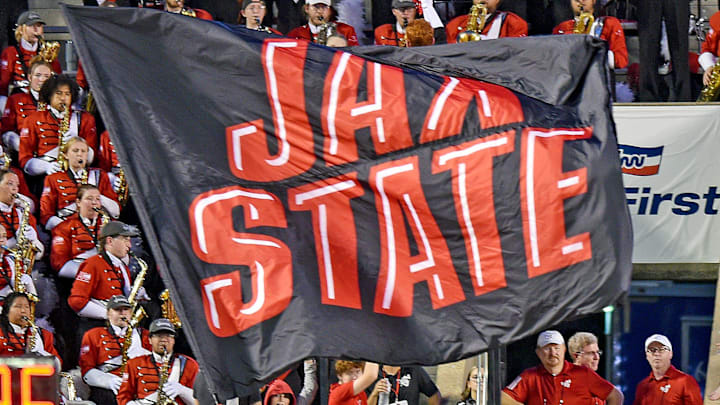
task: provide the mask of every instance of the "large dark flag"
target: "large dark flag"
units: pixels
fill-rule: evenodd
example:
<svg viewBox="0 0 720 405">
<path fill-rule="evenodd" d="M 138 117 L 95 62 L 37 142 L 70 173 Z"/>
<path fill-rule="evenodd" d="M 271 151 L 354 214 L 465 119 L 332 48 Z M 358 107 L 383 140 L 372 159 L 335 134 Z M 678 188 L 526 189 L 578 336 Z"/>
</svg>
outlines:
<svg viewBox="0 0 720 405">
<path fill-rule="evenodd" d="M 420 48 L 370 47 L 341 50 L 151 10 L 65 7 L 67 19 L 90 83 L 126 173 L 147 237 L 182 319 L 193 350 L 222 398 L 245 392 L 304 358 L 315 356 L 374 360 L 388 364 L 434 364 L 460 359 L 527 336 L 563 320 L 599 311 L 625 294 L 630 283 L 632 236 L 622 185 L 614 126 L 610 113 L 605 46 L 586 36 L 526 38 Z"/>
</svg>

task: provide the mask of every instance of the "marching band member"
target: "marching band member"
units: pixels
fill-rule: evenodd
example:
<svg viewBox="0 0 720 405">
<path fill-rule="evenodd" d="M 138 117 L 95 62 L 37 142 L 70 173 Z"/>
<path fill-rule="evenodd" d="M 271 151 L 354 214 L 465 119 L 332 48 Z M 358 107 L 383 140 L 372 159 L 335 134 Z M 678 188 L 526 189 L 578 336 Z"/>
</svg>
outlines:
<svg viewBox="0 0 720 405">
<path fill-rule="evenodd" d="M 213 20 L 211 14 L 204 10 L 195 8 L 188 8 L 184 7 L 185 0 L 165 0 L 165 4 L 164 9 L 168 12 L 202 19 L 207 20 Z"/>
<path fill-rule="evenodd" d="M 502 0 L 473 0 L 473 5 L 484 5 L 487 10 L 487 14 L 484 26 L 480 34 L 483 39 L 496 39 L 502 37 L 523 37 L 528 35 L 528 26 L 527 22 L 517 15 L 511 12 L 505 11 L 498 11 L 497 9 Z M 458 35 L 463 32 L 467 31 L 467 26 L 470 15 L 464 15 L 455 18 L 448 23 L 446 28 L 447 40 L 448 43 L 456 43 Z"/>
<path fill-rule="evenodd" d="M 611 16 L 604 16 L 595 18 L 587 33 L 592 36 L 604 40 L 608 42 L 608 65 L 612 68 L 623 68 L 627 66 L 628 62 L 628 53 L 623 29 L 618 19 Z M 596 0 L 571 0 L 571 3 L 575 18 L 558 24 L 553 30 L 553 34 L 573 34 L 574 28 L 581 13 L 588 13 L 593 15 Z"/>
<path fill-rule="evenodd" d="M 407 26 L 415 20 L 417 14 L 416 5 L 413 0 L 392 0 L 392 12 L 396 19 L 395 24 L 384 24 L 379 26 L 374 30 L 375 44 L 382 45 L 405 46 L 405 30 Z"/>
<path fill-rule="evenodd" d="M 433 33 L 433 29 L 429 23 L 423 19 L 418 19 L 409 24 L 406 28 L 406 46 L 408 47 L 425 46 L 432 45 L 436 42 Z"/>
<path fill-rule="evenodd" d="M 116 397 L 122 381 L 122 370 L 123 350 L 132 313 L 132 306 L 125 296 L 117 295 L 110 298 L 107 304 L 107 326 L 92 328 L 83 335 L 79 363 L 84 380 L 90 387 L 90 395 L 88 399 L 98 404 L 117 404 Z M 137 326 L 131 332 L 131 342 L 126 355 L 130 359 L 149 354 L 151 348 L 148 331 Z"/>
<path fill-rule="evenodd" d="M 193 393 L 193 385 L 199 369 L 197 362 L 190 357 L 173 352 L 176 332 L 174 326 L 168 319 L 160 318 L 153 321 L 150 326 L 150 343 L 152 347 L 152 354 L 136 357 L 128 361 L 127 368 L 127 378 L 123 381 L 117 397 L 119 405 L 140 405 L 148 403 L 155 403 L 162 396 L 175 400 L 179 405 L 194 404 Z"/>
<path fill-rule="evenodd" d="M 704 71 L 703 78 L 703 85 L 708 86 L 710 83 L 710 77 L 714 67 L 717 62 L 718 54 L 720 54 L 720 50 L 718 48 L 718 44 L 720 44 L 720 10 L 711 16 L 709 23 L 710 27 L 705 40 L 702 44 L 701 53 L 698 58 L 698 62 Z"/>
<path fill-rule="evenodd" d="M 332 22 L 336 25 L 337 32 L 343 35 L 347 40 L 349 46 L 355 46 L 359 45 L 355 31 L 353 27 L 349 25 L 340 22 L 336 22 L 332 8 L 331 0 L 308 0 L 304 6 L 304 10 L 308 18 L 308 23 L 302 26 L 294 28 L 286 35 L 291 38 L 304 39 L 309 41 L 316 42 L 320 27 L 325 23 Z"/>
<path fill-rule="evenodd" d="M 2 115 L 2 142 L 8 149 L 17 152 L 19 149 L 19 132 L 26 117 L 31 113 L 37 110 L 40 90 L 45 81 L 53 75 L 51 64 L 43 60 L 40 60 L 33 63 L 30 68 L 30 77 L 29 92 L 19 92 L 14 94 L 9 97 Z"/>
<path fill-rule="evenodd" d="M 45 356 L 54 356 L 61 365 L 62 360 L 54 346 L 54 339 L 52 333 L 44 329 L 32 326 L 29 321 L 31 314 L 30 302 L 26 294 L 13 292 L 6 297 L 3 303 L 3 309 L 0 315 L 0 356 L 15 356 L 30 353 Z"/>
<path fill-rule="evenodd" d="M 78 187 L 84 184 L 94 185 L 100 192 L 101 205 L 111 217 L 118 218 L 120 211 L 120 206 L 117 199 L 117 195 L 110 184 L 110 180 L 106 172 L 97 168 L 86 168 L 87 164 L 88 148 L 86 141 L 79 137 L 73 137 L 66 142 L 64 148 L 60 152 L 68 162 L 68 170 L 54 173 L 49 175 L 45 178 L 43 191 L 40 202 L 40 217 L 41 223 L 45 224 L 45 229 L 51 230 L 69 216 L 77 211 L 76 196 Z"/>
<path fill-rule="evenodd" d="M 98 254 L 96 247 L 98 243 L 100 230 L 105 224 L 104 220 L 97 210 L 101 207 L 101 196 L 99 190 L 94 185 L 81 185 L 77 192 L 77 211 L 53 229 L 52 234 L 52 245 L 50 255 L 51 268 L 59 273 L 60 277 L 70 278 L 74 279 L 80 266 L 83 261 Z"/>
<path fill-rule="evenodd" d="M 18 45 L 10 46 L 4 49 L 0 58 L 0 96 L 9 96 L 9 86 L 12 85 L 17 89 L 21 89 L 29 86 L 28 69 L 31 59 L 38 54 L 39 40 L 43 35 L 45 22 L 37 12 L 31 11 L 25 11 L 19 17 L 17 21 L 17 27 L 15 31 L 15 37 Z M 52 64 L 54 71 L 60 75 L 62 72 L 59 61 L 55 60 Z M 0 109 L 3 109 L 4 99 L 0 101 Z"/>
<path fill-rule="evenodd" d="M 30 212 L 34 214 L 36 209 L 39 205 L 37 198 L 31 193 L 26 181 L 25 180 L 23 172 L 19 168 L 11 167 L 11 159 L 2 146 L 0 146 L 0 170 L 11 171 L 17 175 L 19 183 L 18 188 L 19 192 L 18 197 L 21 197 L 30 204 Z"/>
<path fill-rule="evenodd" d="M 72 111 L 72 103 L 77 100 L 79 88 L 73 79 L 63 75 L 49 78 L 43 85 L 40 91 L 40 101 L 47 104 L 47 110 L 34 112 L 26 118 L 24 126 L 21 130 L 20 139 L 19 164 L 30 176 L 42 176 L 51 174 L 61 170 L 60 165 L 57 161 L 60 144 L 67 141 L 76 135 L 86 140 L 89 148 L 88 161 L 92 162 L 97 144 L 97 137 L 94 117 L 89 113 L 81 111 Z M 62 128 L 66 122 L 68 129 Z M 59 135 L 62 130 L 66 131 Z"/>
<path fill-rule="evenodd" d="M 131 237 L 139 236 L 137 229 L 119 221 L 113 221 L 102 227 L 99 238 L 100 244 L 100 250 L 98 254 L 87 259 L 79 266 L 68 300 L 69 306 L 78 313 L 81 319 L 95 319 L 104 320 L 107 316 L 105 301 L 118 294 L 129 295 L 132 285 L 132 275 L 127 265 L 122 259 L 127 257 L 131 247 Z M 138 294 L 143 296 L 144 292 Z"/>
<path fill-rule="evenodd" d="M 15 290 L 15 264 L 14 257 L 7 249 L 2 248 L 0 252 L 0 298 L 4 299 L 9 294 Z M 22 274 L 20 279 L 24 287 L 27 292 L 36 296 L 37 292 L 32 277 L 28 274 Z M 0 246 L 5 246 L 7 239 L 7 233 L 4 227 L 0 227 Z"/>
<path fill-rule="evenodd" d="M 278 35 L 282 35 L 282 33 L 270 27 L 262 26 L 262 22 L 266 14 L 266 3 L 262 0 L 243 0 L 242 7 L 238 20 L 238 24 L 244 24 L 246 28 L 254 30 L 271 32 Z"/>
<path fill-rule="evenodd" d="M 19 186 L 19 178 L 14 172 L 5 170 L 0 170 L 0 221 L 5 229 L 7 237 L 9 236 L 6 246 L 10 248 L 15 247 L 20 225 L 24 222 L 28 223 L 23 235 L 31 242 L 36 251 L 36 260 L 42 257 L 44 250 L 43 244 L 39 241 L 36 229 L 36 220 L 29 212 L 26 220 L 25 217 L 25 209 L 16 204 L 16 199 L 21 199 L 27 202 L 28 198 L 18 194 Z"/>
</svg>

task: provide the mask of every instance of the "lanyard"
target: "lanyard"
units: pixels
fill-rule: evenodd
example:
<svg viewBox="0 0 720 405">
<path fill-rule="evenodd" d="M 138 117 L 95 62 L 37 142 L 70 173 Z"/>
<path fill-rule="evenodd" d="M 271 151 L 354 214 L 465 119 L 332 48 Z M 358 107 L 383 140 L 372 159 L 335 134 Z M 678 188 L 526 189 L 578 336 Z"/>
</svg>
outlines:
<svg viewBox="0 0 720 405">
<path fill-rule="evenodd" d="M 400 368 L 396 374 L 395 375 L 395 387 L 394 391 L 395 395 L 395 402 L 399 402 L 399 398 L 400 378 L 402 369 Z M 386 372 L 382 371 L 383 375 L 383 378 L 387 378 Z"/>
</svg>

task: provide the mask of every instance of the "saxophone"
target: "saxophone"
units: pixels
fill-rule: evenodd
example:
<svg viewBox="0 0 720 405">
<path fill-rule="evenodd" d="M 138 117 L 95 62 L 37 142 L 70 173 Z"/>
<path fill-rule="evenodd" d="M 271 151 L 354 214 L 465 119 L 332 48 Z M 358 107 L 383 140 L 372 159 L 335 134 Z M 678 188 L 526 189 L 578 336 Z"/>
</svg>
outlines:
<svg viewBox="0 0 720 405">
<path fill-rule="evenodd" d="M 488 11 L 485 4 L 480 3 L 472 6 L 469 15 L 466 30 L 458 35 L 457 42 L 473 42 L 482 40 L 481 34 L 486 24 Z"/>
<path fill-rule="evenodd" d="M 14 274 L 15 292 L 20 292 L 26 294 L 31 305 L 31 318 L 34 319 L 35 306 L 39 299 L 36 295 L 28 293 L 25 286 L 22 282 L 22 275 L 27 274 L 31 274 L 37 249 L 27 237 L 25 233 L 28 226 L 30 214 L 30 204 L 24 199 L 15 194 L 13 199 L 22 205 L 23 211 L 22 217 L 16 235 L 16 245 L 14 249 L 10 249 L 14 256 L 14 264 L 15 270 Z"/>
<path fill-rule="evenodd" d="M 147 273 L 148 267 L 145 261 L 131 253 L 129 253 L 131 257 L 134 257 L 137 261 L 141 269 L 136 276 L 132 287 L 129 295 L 128 296 L 128 300 L 133 306 L 133 307 L 137 306 L 136 297 L 139 290 L 142 286 Z"/>
<path fill-rule="evenodd" d="M 24 316 L 21 318 L 27 322 L 28 322 L 30 329 L 27 336 L 28 342 L 25 349 L 25 353 L 30 353 L 34 351 L 35 347 L 35 334 L 39 333 L 38 329 L 33 320 L 30 317 Z"/>
<path fill-rule="evenodd" d="M 272 33 L 273 32 L 269 29 L 271 28 L 266 27 L 261 24 L 261 20 L 259 18 L 255 17 L 255 19 L 257 26 L 256 30 L 268 33 Z"/>
<path fill-rule="evenodd" d="M 696 102 L 711 102 L 716 100 L 720 94 L 720 57 L 715 65 L 711 68 L 712 72 L 710 77 L 709 84 L 703 88 Z"/>
<path fill-rule="evenodd" d="M 57 161 L 60 165 L 62 170 L 64 171 L 68 170 L 68 163 L 67 159 L 62 152 L 67 149 L 67 145 L 64 138 L 64 134 L 68 132 L 69 130 L 71 115 L 71 110 L 69 106 L 65 106 L 65 104 L 62 104 L 65 113 L 62 119 L 59 124 L 58 133 L 58 152 Z"/>
<path fill-rule="evenodd" d="M 101 221 L 100 226 L 98 229 L 102 229 L 102 227 L 110 222 L 110 217 L 102 207 L 94 207 L 93 210 L 97 212 L 99 214 L 100 220 Z M 101 241 L 98 237 L 97 240 L 96 248 L 98 252 L 102 249 L 100 249 Z"/>
<path fill-rule="evenodd" d="M 129 195 L 129 190 L 124 170 L 121 167 L 118 172 L 117 176 L 120 182 L 117 192 L 118 199 L 120 204 L 124 207 L 128 201 Z"/>
<path fill-rule="evenodd" d="M 128 323 L 127 330 L 125 334 L 125 339 L 123 343 L 122 351 L 121 374 L 124 373 L 129 356 L 129 349 L 132 343 L 132 335 L 133 331 L 144 317 L 148 316 L 141 306 L 138 306 L 137 309 L 132 316 L 130 321 Z"/>
<path fill-rule="evenodd" d="M 162 315 L 163 318 L 167 318 L 174 325 L 176 329 L 182 328 L 182 321 L 180 320 L 173 303 L 170 297 L 169 290 L 165 289 L 160 295 Z"/>
<path fill-rule="evenodd" d="M 183 15 L 195 18 L 197 15 L 195 11 L 195 10 L 188 8 L 182 8 L 180 12 L 181 15 Z"/>
<path fill-rule="evenodd" d="M 573 29 L 573 34 L 589 34 L 591 29 L 594 22 L 594 18 L 593 13 L 585 12 L 582 5 L 580 5 L 580 14 L 576 17 L 575 22 Z"/>
<path fill-rule="evenodd" d="M 318 32 L 317 37 L 315 42 L 322 45 L 326 45 L 328 38 L 338 33 L 336 23 L 329 21 L 327 22 L 323 22 L 318 28 Z M 325 19 L 321 16 L 320 18 L 321 22 Z"/>
<path fill-rule="evenodd" d="M 67 401 L 74 401 L 78 400 L 77 395 L 77 391 L 72 377 L 70 373 L 66 372 L 58 372 L 58 377 L 65 378 L 67 391 Z"/>
<path fill-rule="evenodd" d="M 168 355 L 167 350 L 163 347 L 163 356 L 162 354 L 163 363 L 159 370 L 158 393 L 156 405 L 177 405 L 177 402 L 167 396 L 167 395 L 162 388 L 164 384 L 168 381 L 170 369 L 170 359 Z"/>
<path fill-rule="evenodd" d="M 59 42 L 53 41 L 45 41 L 43 36 L 38 35 L 37 37 L 39 44 L 38 54 L 45 62 L 51 63 L 57 59 L 61 46 Z"/>
</svg>

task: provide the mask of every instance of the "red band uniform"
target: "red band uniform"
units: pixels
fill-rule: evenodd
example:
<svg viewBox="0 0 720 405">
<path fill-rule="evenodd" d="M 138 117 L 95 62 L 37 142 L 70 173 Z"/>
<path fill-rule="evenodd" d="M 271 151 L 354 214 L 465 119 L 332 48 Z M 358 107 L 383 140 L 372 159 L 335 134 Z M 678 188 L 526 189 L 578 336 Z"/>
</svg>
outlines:
<svg viewBox="0 0 720 405">
<path fill-rule="evenodd" d="M 17 87 L 26 87 L 29 83 L 29 76 L 28 78 L 30 63 L 31 59 L 37 55 L 38 43 L 30 44 L 21 38 L 21 44 L 5 48 L 0 57 L 0 96 L 8 96 L 8 87 L 12 82 Z M 61 74 L 62 70 L 59 62 L 57 59 L 52 62 L 53 69 L 57 74 Z"/>
<path fill-rule="evenodd" d="M 40 201 L 40 219 L 42 224 L 47 224 L 51 217 L 56 216 L 60 219 L 66 218 L 74 213 L 77 209 L 75 202 L 76 201 L 77 189 L 81 180 L 81 175 L 75 173 L 71 170 L 67 170 L 51 174 L 45 177 L 43 192 Z M 87 170 L 87 183 L 96 186 L 100 192 L 103 206 L 110 215 L 115 217 L 119 212 L 119 204 L 117 195 L 113 189 L 107 173 L 101 169 L 97 168 L 91 168 Z M 52 230 L 56 224 L 45 227 Z"/>
<path fill-rule="evenodd" d="M 80 262 L 97 254 L 96 246 L 100 230 L 104 224 L 102 217 L 98 217 L 93 221 L 89 219 L 80 217 L 79 213 L 75 213 L 57 226 L 52 231 L 52 244 L 50 258 L 51 268 L 57 272 L 69 261 L 74 260 Z"/>
<path fill-rule="evenodd" d="M 528 26 L 527 22 L 517 15 L 511 12 L 503 11 L 497 11 L 486 16 L 486 22 L 481 34 L 484 39 L 496 39 L 502 37 L 524 37 L 528 35 Z M 464 15 L 455 18 L 448 23 L 446 27 L 447 43 L 456 43 L 458 34 L 467 30 L 468 15 Z"/>
<path fill-rule="evenodd" d="M 628 63 L 628 53 L 623 29 L 620 22 L 617 18 L 610 16 L 604 16 L 596 18 L 590 29 L 589 35 L 603 40 L 608 42 L 609 54 L 609 64 L 611 68 L 625 68 Z M 575 25 L 575 19 L 567 20 L 557 25 L 553 30 L 553 34 L 573 34 L 573 29 Z"/>
<path fill-rule="evenodd" d="M 82 316 L 82 311 L 91 299 L 96 301 L 105 301 L 115 295 L 128 295 L 133 282 L 130 270 L 121 260 L 106 252 L 91 257 L 84 261 L 79 267 L 68 301 L 70 307 Z M 101 305 L 104 309 L 104 303 L 97 303 Z"/>
<path fill-rule="evenodd" d="M 27 350 L 31 328 L 22 328 L 17 325 L 10 323 L 12 330 L 6 334 L 0 328 L 0 356 L 15 356 L 25 354 Z M 35 340 L 32 352 L 41 355 L 50 355 L 55 356 L 62 365 L 62 360 L 54 346 L 54 339 L 52 333 L 39 327 L 40 335 L 32 333 Z"/>
<path fill-rule="evenodd" d="M 20 140 L 19 163 L 27 171 L 27 163 L 33 158 L 37 157 L 41 158 L 49 153 L 48 158 L 56 159 L 60 140 L 58 133 L 60 121 L 50 110 L 37 111 L 29 115 L 25 121 L 25 127 L 21 129 Z M 78 136 L 84 139 L 93 151 L 97 149 L 97 137 L 94 117 L 90 113 L 72 111 L 68 132 L 63 136 L 67 137 Z M 94 152 L 89 152 L 89 161 L 91 161 Z M 28 173 L 35 176 L 40 173 Z"/>
<path fill-rule="evenodd" d="M 318 27 L 309 23 L 291 30 L 287 35 L 290 38 L 304 39 L 316 43 L 318 31 Z M 335 22 L 337 31 L 346 38 L 349 46 L 355 46 L 359 45 L 355 31 L 352 26 L 339 22 Z"/>
<path fill-rule="evenodd" d="M 159 376 L 159 371 L 161 367 L 160 356 L 154 353 L 153 354 L 137 357 L 128 361 L 127 366 L 127 376 L 122 385 L 118 394 L 118 405 L 125 405 L 132 400 L 147 398 L 152 401 L 157 395 Z M 188 387 L 193 387 L 199 368 L 197 362 L 193 359 L 187 356 L 181 355 L 173 355 L 170 361 L 172 365 L 169 371 L 169 376 L 168 381 L 173 382 L 178 382 L 182 385 Z M 192 405 L 185 402 L 180 398 L 176 396 L 175 401 L 180 405 Z"/>
</svg>

